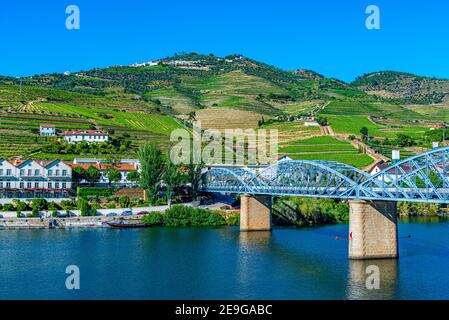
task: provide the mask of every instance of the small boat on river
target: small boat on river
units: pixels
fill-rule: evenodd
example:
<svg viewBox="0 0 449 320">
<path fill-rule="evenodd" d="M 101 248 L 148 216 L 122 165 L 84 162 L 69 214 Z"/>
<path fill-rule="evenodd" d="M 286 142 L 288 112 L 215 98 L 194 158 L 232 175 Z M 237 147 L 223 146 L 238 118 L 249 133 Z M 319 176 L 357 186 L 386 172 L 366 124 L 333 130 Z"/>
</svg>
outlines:
<svg viewBox="0 0 449 320">
<path fill-rule="evenodd" d="M 151 226 L 152 225 L 143 223 L 139 220 L 138 222 L 130 220 L 121 220 L 117 222 L 107 222 L 107 225 L 112 228 L 146 228 Z"/>
</svg>

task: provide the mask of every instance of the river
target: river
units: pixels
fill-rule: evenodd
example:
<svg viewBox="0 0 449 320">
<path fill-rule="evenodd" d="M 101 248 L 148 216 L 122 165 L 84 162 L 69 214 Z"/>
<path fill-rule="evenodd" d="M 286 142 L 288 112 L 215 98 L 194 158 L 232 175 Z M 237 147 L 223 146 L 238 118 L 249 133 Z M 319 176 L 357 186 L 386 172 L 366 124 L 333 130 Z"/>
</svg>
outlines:
<svg viewBox="0 0 449 320">
<path fill-rule="evenodd" d="M 310 228 L 276 228 L 271 232 L 239 233 L 238 228 L 178 228 L 157 228 L 126 230 L 101 229 L 41 230 L 0 230 L 0 299 L 449 299 L 449 223 L 445 221 L 419 219 L 400 222 L 399 228 L 400 260 L 348 261 L 347 240 L 335 240 L 336 236 L 347 237 L 348 225 L 340 225 Z M 378 265 L 380 272 L 380 290 L 367 290 L 365 284 L 367 265 Z M 68 276 L 65 272 L 68 265 L 77 265 L 80 271 L 80 290 L 67 290 L 65 283 Z"/>
</svg>

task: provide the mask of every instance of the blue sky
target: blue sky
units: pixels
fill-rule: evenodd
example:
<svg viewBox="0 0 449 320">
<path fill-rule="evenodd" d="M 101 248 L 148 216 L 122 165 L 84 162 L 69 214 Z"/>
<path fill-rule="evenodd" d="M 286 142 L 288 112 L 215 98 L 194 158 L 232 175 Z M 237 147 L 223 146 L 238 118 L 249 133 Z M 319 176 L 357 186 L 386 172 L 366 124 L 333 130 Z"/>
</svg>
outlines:
<svg viewBox="0 0 449 320">
<path fill-rule="evenodd" d="M 286 69 L 309 68 L 327 76 L 349 81 L 364 73 L 381 70 L 396 70 L 437 77 L 449 78 L 449 1 L 443 0 L 416 1 L 412 0 L 239 0 L 146 1 L 140 0 L 119 1 L 115 0 L 61 0 L 33 1 L 26 0 L 14 3 L 3 1 L 0 5 L 0 75 L 21 76 L 52 72 L 74 71 L 112 65 L 123 65 L 170 56 L 177 52 L 213 53 L 219 55 L 238 53 Z M 381 30 L 368 30 L 365 26 L 365 8 L 372 3 L 381 9 Z M 65 8 L 72 4 L 80 6 L 81 30 L 67 30 L 65 26 L 66 15 Z"/>
</svg>

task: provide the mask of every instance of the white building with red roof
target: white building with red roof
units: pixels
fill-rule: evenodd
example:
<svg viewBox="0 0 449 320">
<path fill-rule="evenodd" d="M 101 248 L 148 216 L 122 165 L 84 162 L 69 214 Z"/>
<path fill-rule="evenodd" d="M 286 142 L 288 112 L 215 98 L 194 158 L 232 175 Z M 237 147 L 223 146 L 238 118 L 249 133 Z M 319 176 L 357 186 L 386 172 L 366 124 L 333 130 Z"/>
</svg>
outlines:
<svg viewBox="0 0 449 320">
<path fill-rule="evenodd" d="M 109 185 L 108 172 L 113 169 L 118 171 L 120 173 L 121 177 L 120 181 L 116 182 L 117 185 L 126 186 L 131 187 L 136 185 L 137 183 L 128 179 L 128 174 L 132 171 L 140 171 L 140 165 L 137 159 L 122 159 L 117 163 L 112 165 L 105 162 L 105 160 L 100 158 L 75 158 L 70 166 L 73 168 L 80 167 L 86 170 L 88 170 L 90 166 L 97 168 L 100 172 L 101 176 L 97 184 L 99 186 L 105 185 L 103 186 Z"/>
<path fill-rule="evenodd" d="M 31 159 L 20 161 L 8 161 L 0 158 L 0 198 L 65 198 L 69 196 L 72 185 L 72 168 L 61 160 L 43 161 L 38 161 Z"/>
<path fill-rule="evenodd" d="M 78 130 L 74 131 L 68 131 L 64 133 L 64 140 L 69 143 L 75 143 L 85 141 L 83 142 L 92 143 L 96 143 L 107 142 L 109 139 L 109 134 L 100 130 Z"/>
</svg>

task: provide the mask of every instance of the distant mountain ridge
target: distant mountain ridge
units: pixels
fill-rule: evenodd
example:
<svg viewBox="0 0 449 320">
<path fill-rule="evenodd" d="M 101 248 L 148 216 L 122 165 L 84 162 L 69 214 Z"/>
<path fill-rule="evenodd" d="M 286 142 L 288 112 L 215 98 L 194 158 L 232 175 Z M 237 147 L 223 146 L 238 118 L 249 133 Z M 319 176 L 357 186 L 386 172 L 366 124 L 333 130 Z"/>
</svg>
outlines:
<svg viewBox="0 0 449 320">
<path fill-rule="evenodd" d="M 326 77 L 312 70 L 302 69 L 288 71 L 236 54 L 223 57 L 193 53 L 176 55 L 147 63 L 94 69 L 67 74 L 43 74 L 21 79 L 24 85 L 29 85 L 103 97 L 143 101 L 152 106 L 151 110 L 161 110 L 165 113 L 182 114 L 210 107 L 234 107 L 242 110 L 255 111 L 262 114 L 275 115 L 282 111 L 284 105 L 306 101 L 356 100 L 369 102 L 384 101 L 411 104 L 431 104 L 449 101 L 449 80 L 422 77 L 406 73 L 391 71 L 383 71 L 366 74 L 349 83 Z M 0 83 L 18 85 L 19 79 L 10 77 L 0 77 Z"/>
<path fill-rule="evenodd" d="M 430 104 L 443 102 L 449 100 L 449 80 L 418 76 L 409 73 L 390 71 L 383 71 L 366 74 L 358 78 L 350 84 L 365 92 L 389 98 L 398 99 L 406 103 Z"/>
</svg>

